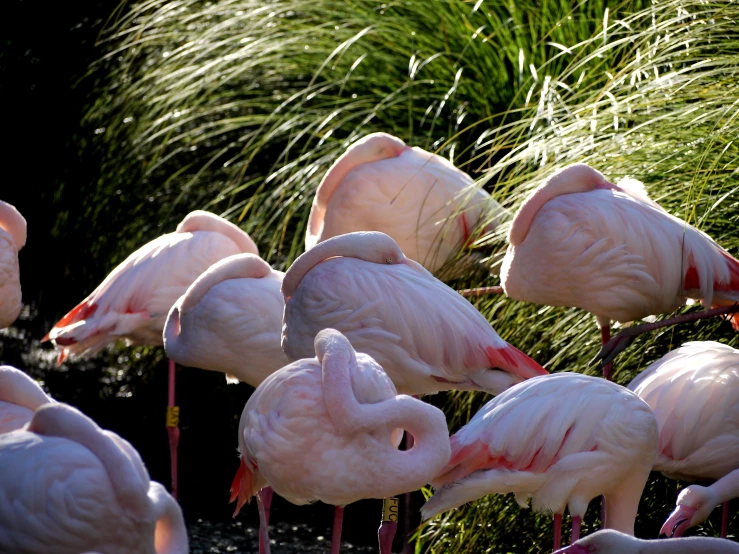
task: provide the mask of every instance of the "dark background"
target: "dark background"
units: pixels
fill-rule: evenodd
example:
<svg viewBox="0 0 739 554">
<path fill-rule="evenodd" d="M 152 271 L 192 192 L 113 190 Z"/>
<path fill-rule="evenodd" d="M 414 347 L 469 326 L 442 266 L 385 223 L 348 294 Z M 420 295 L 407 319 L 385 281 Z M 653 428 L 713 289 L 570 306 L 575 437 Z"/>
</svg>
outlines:
<svg viewBox="0 0 739 554">
<path fill-rule="evenodd" d="M 55 366 L 51 345 L 38 342 L 58 318 L 84 298 L 130 250 L 115 230 L 131 223 L 123 205 L 118 209 L 119 198 L 110 197 L 111 206 L 95 205 L 99 194 L 105 135 L 84 121 L 102 74 L 88 69 L 105 51 L 97 41 L 108 17 L 120 5 L 117 0 L 80 0 L 73 2 L 5 0 L 0 19 L 0 104 L 3 138 L 0 156 L 5 175 L 0 191 L 0 198 L 16 206 L 28 221 L 28 242 L 19 255 L 24 303 L 27 307 L 14 328 L 0 332 L 0 362 L 22 369 L 41 381 L 54 398 L 76 406 L 103 426 L 131 441 L 141 454 L 153 479 L 169 485 L 169 452 L 164 424 L 167 389 L 167 368 L 162 349 L 117 347 L 92 359 Z M 223 374 L 179 367 L 177 379 L 177 402 L 181 407 L 180 474 L 180 500 L 189 526 L 198 519 L 223 520 L 230 518 L 234 505 L 228 505 L 228 491 L 238 464 L 236 438 L 239 415 L 252 389 L 246 385 L 226 386 Z M 344 538 L 357 544 L 375 544 L 381 509 L 379 501 L 366 501 L 347 508 Z M 275 496 L 272 521 L 307 522 L 326 533 L 332 521 L 332 508 L 321 504 L 298 508 Z M 168 223 L 148 222 L 141 233 L 145 241 L 174 228 Z M 257 525 L 256 505 L 252 504 L 238 516 L 245 524 Z M 106 209 L 113 215 L 92 225 L 90 215 Z M 138 182 L 134 179 L 125 193 L 136 200 Z"/>
</svg>

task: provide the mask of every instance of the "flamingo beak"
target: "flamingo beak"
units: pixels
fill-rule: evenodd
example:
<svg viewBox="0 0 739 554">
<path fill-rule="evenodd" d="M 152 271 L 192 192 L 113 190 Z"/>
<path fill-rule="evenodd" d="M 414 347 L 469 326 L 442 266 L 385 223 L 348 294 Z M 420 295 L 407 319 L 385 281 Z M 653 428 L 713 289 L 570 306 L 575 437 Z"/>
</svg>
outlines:
<svg viewBox="0 0 739 554">
<path fill-rule="evenodd" d="M 670 515 L 661 528 L 659 536 L 661 538 L 672 538 L 682 536 L 686 530 L 690 527 L 690 523 L 697 509 L 683 505 L 678 505 L 674 511 Z"/>
</svg>

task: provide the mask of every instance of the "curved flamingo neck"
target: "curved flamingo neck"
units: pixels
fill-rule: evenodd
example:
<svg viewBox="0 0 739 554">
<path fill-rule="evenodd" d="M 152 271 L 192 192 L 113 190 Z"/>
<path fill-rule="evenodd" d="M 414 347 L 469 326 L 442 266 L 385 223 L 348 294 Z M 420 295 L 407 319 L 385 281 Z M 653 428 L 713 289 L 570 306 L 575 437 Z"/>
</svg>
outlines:
<svg viewBox="0 0 739 554">
<path fill-rule="evenodd" d="M 187 215 L 176 228 L 176 233 L 184 233 L 198 231 L 210 231 L 219 233 L 229 238 L 238 246 L 242 253 L 248 253 L 259 254 L 257 246 L 248 234 L 234 224 L 216 215 L 206 211 L 200 210 L 196 210 Z"/>
<path fill-rule="evenodd" d="M 7 402 L 34 411 L 44 404 L 54 401 L 47 395 L 43 391 L 39 385 L 24 373 L 16 369 L 9 366 L 0 366 L 0 401 Z"/>
<path fill-rule="evenodd" d="M 148 514 L 149 502 L 147 495 L 149 483 L 142 480 L 142 473 L 133 466 L 138 460 L 133 460 L 87 416 L 67 405 L 55 403 L 42 406 L 35 413 L 27 430 L 40 435 L 64 438 L 82 445 L 93 453 L 101 462 L 109 477 L 117 498 L 125 507 L 142 516 Z"/>
<path fill-rule="evenodd" d="M 15 207 L 5 202 L 0 201 L 0 229 L 3 229 L 11 235 L 18 251 L 25 245 L 27 237 L 27 224 L 25 219 Z"/>
<path fill-rule="evenodd" d="M 718 480 L 707 488 L 714 494 L 718 503 L 723 503 L 733 499 L 739 497 L 739 470 L 735 470 Z"/>
<path fill-rule="evenodd" d="M 445 417 L 441 411 L 421 401 L 406 395 L 401 395 L 373 404 L 361 404 L 353 392 L 351 374 L 358 366 L 353 348 L 344 336 L 333 330 L 323 330 L 316 338 L 316 353 L 322 365 L 322 376 L 324 403 L 332 420 L 341 433 L 348 435 L 373 432 L 383 429 L 387 431 L 387 460 L 396 459 L 388 465 L 396 470 L 387 476 L 386 484 L 396 478 L 401 482 L 427 474 L 431 465 L 437 465 L 439 470 L 447 463 L 451 455 L 451 449 Z M 389 438 L 394 429 L 405 429 L 414 436 L 415 444 L 411 451 L 401 452 L 394 448 Z"/>
<path fill-rule="evenodd" d="M 518 246 L 525 238 L 533 220 L 539 211 L 547 202 L 561 195 L 577 193 L 588 192 L 596 188 L 614 188 L 599 172 L 583 164 L 577 164 L 565 168 L 554 175 L 532 193 L 523 204 L 514 218 L 509 234 L 508 240 L 511 246 Z"/>
<path fill-rule="evenodd" d="M 183 297 L 180 307 L 180 311 L 184 312 L 195 306 L 209 290 L 221 282 L 232 279 L 252 278 L 257 279 L 266 277 L 272 273 L 272 269 L 266 262 L 256 255 L 252 254 L 240 254 L 223 259 L 212 266 L 204 273 L 199 276 L 188 289 Z"/>
<path fill-rule="evenodd" d="M 355 168 L 360 165 L 398 156 L 405 150 L 409 149 L 400 139 L 381 133 L 369 135 L 348 148 L 346 152 L 330 167 L 318 187 L 313 201 L 308 223 L 308 232 L 306 236 L 306 249 L 312 248 L 316 243 L 322 228 L 328 203 L 336 190 L 347 175 Z"/>
</svg>

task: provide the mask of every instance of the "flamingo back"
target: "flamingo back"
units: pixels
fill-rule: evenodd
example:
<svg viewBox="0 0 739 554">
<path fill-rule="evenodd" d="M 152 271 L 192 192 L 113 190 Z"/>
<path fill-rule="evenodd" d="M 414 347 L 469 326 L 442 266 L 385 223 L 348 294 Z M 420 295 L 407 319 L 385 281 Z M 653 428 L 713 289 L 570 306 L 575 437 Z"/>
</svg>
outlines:
<svg viewBox="0 0 739 554">
<path fill-rule="evenodd" d="M 107 344 L 117 339 L 124 339 L 133 344 L 162 345 L 162 332 L 167 315 L 171 307 L 197 277 L 216 262 L 226 257 L 243 252 L 243 248 L 252 248 L 253 242 L 247 236 L 237 244 L 232 237 L 233 229 L 227 226 L 228 235 L 215 230 L 179 231 L 164 235 L 148 243 L 132 254 L 109 274 L 103 282 L 83 301 L 58 322 L 44 339 L 52 339 L 60 350 L 59 364 L 69 355 L 95 354 Z M 206 220 L 211 223 L 216 216 L 211 215 Z M 204 219 L 201 213 L 195 222 Z"/>
<path fill-rule="evenodd" d="M 717 342 L 706 341 L 687 343 L 653 363 L 630 383 L 629 387 L 651 407 L 658 421 L 660 432 L 658 452 L 655 469 L 673 477 L 692 481 L 699 479 L 718 479 L 739 468 L 739 385 L 739 350 Z"/>
<path fill-rule="evenodd" d="M 338 257 L 319 263 L 305 275 L 292 296 L 286 301 L 283 332 L 283 350 L 293 359 L 311 356 L 315 334 L 326 328 L 336 329 L 347 337 L 356 350 L 367 353 L 377 360 L 392 379 L 400 392 L 410 394 L 426 394 L 451 389 L 484 390 L 497 393 L 526 378 L 547 373 L 544 369 L 500 338 L 487 321 L 471 304 L 412 260 L 390 265 L 379 264 L 348 257 Z M 506 371 L 489 371 L 496 366 Z"/>
</svg>

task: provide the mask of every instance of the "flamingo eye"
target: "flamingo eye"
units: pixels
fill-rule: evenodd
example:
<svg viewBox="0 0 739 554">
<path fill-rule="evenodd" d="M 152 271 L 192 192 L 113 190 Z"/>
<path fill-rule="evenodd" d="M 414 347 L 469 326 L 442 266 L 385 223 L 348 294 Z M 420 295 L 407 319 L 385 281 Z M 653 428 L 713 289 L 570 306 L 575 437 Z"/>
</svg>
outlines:
<svg viewBox="0 0 739 554">
<path fill-rule="evenodd" d="M 388 264 L 392 264 L 393 263 L 393 259 L 392 257 L 388 257 L 386 260 L 387 265 Z"/>
</svg>

